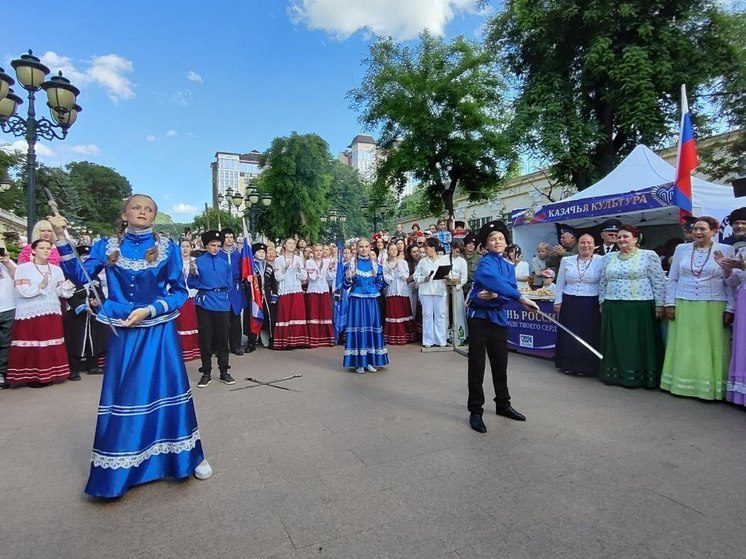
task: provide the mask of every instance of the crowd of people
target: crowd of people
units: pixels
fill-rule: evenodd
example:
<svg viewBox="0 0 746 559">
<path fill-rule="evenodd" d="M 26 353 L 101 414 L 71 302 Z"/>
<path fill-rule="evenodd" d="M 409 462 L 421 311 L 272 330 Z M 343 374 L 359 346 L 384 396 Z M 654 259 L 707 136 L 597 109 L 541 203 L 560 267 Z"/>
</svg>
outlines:
<svg viewBox="0 0 746 559">
<path fill-rule="evenodd" d="M 692 217 L 683 224 L 684 239 L 674 246 L 668 242 L 662 250 L 641 249 L 642 233 L 637 227 L 612 220 L 606 223 L 599 246 L 591 234 L 566 228 L 561 232 L 559 250 L 544 244 L 537 246 L 537 256 L 532 263 L 531 277 L 540 276 L 557 266 L 554 306 L 560 322 L 604 354 L 602 359 L 597 358 L 568 333 L 559 330 L 555 358 L 556 367 L 564 373 L 599 377 L 604 383 L 629 387 L 659 388 L 676 395 L 713 401 L 724 400 L 741 405 L 746 404 L 746 350 L 746 299 L 743 249 L 746 245 L 746 207 L 732 211 L 728 219 L 734 235 L 717 242 L 721 224 L 711 216 Z M 667 328 L 660 324 L 665 317 Z"/>
<path fill-rule="evenodd" d="M 133 485 L 165 477 L 210 477 L 212 470 L 204 457 L 185 362 L 201 359 L 199 388 L 210 385 L 215 357 L 221 383 L 233 384 L 229 358 L 255 352 L 258 345 L 278 351 L 344 344 L 343 366 L 356 373 L 374 373 L 389 364 L 387 345 L 409 344 L 420 338 L 423 348 L 469 341 L 468 404 L 471 428 L 485 433 L 483 377 L 489 356 L 497 414 L 520 422 L 526 418 L 511 406 L 507 383 L 507 301 L 517 301 L 530 311 L 540 310 L 532 296 L 552 296 L 560 322 L 603 353 L 601 361 L 564 330 L 558 334 L 555 363 L 567 374 L 598 375 L 603 382 L 629 387 L 657 387 L 678 395 L 746 404 L 746 264 L 746 207 L 730 214 L 733 236 L 718 244 L 719 223 L 707 215 L 689 220 L 689 238 L 664 255 L 640 247 L 640 229 L 612 219 L 604 226 L 598 246 L 593 235 L 564 227 L 555 246 L 541 243 L 530 263 L 523 261 L 521 247 L 511 244 L 510 231 L 500 220 L 487 223 L 474 235 L 461 222 L 440 221 L 423 232 L 416 223 L 408 235 L 399 227 L 340 245 L 312 243 L 293 235 L 280 243 L 243 244 L 232 229 L 209 230 L 196 239 L 186 234 L 177 244 L 151 229 L 158 207 L 150 197 L 136 194 L 125 201 L 117 233 L 90 246 L 72 242 L 62 215 L 37 223 L 32 238 L 15 263 L 0 249 L 0 388 L 18 385 L 41 387 L 104 372 L 87 494 L 116 498 Z M 665 317 L 669 324 L 666 344 L 659 321 Z"/>
</svg>

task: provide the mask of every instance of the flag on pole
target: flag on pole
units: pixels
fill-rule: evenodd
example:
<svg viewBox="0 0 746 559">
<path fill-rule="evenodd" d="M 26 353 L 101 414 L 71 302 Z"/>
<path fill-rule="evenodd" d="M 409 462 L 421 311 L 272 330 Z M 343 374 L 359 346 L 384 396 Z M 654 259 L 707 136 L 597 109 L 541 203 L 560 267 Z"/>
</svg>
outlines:
<svg viewBox="0 0 746 559">
<path fill-rule="evenodd" d="M 249 280 L 251 296 L 251 311 L 250 330 L 252 334 L 259 335 L 264 319 L 262 291 L 259 286 L 258 281 L 255 281 L 255 272 L 254 257 L 250 238 L 248 234 L 245 219 L 243 222 L 243 237 L 244 239 L 241 256 L 241 277 L 243 281 Z"/>
<path fill-rule="evenodd" d="M 343 246 L 337 243 L 338 255 L 334 291 L 334 316 L 333 323 L 336 342 L 339 343 L 340 335 L 346 329 L 348 301 L 348 293 L 344 286 L 344 266 L 342 258 L 343 252 Z"/>
<path fill-rule="evenodd" d="M 674 186 L 674 205 L 679 206 L 679 222 L 684 224 L 685 218 L 692 215 L 692 186 L 691 175 L 698 163 L 695 141 L 687 99 L 685 85 L 681 85 L 681 102 L 682 112 L 675 181 Z"/>
</svg>

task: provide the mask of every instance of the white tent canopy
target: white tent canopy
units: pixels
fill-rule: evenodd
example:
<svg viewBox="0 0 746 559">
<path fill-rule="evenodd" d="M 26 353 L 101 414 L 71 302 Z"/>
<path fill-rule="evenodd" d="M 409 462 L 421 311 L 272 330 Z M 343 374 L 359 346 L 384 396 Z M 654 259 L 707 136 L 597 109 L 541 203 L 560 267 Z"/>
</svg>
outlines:
<svg viewBox="0 0 746 559">
<path fill-rule="evenodd" d="M 616 168 L 592 186 L 565 199 L 539 208 L 514 211 L 513 216 L 515 242 L 523 247 L 525 255 L 534 253 L 537 244 L 542 241 L 557 244 L 556 222 L 583 229 L 595 226 L 611 218 L 620 219 L 624 222 L 646 227 L 657 225 L 677 226 L 679 209 L 673 205 L 672 188 L 676 170 L 646 146 L 638 145 Z M 721 221 L 735 208 L 744 204 L 736 199 L 730 186 L 712 183 L 693 176 L 692 181 L 693 215 L 710 215 Z M 636 192 L 642 200 L 655 200 L 654 207 L 642 208 L 627 204 Z M 592 208 L 598 206 L 600 210 L 574 213 L 578 209 Z"/>
</svg>

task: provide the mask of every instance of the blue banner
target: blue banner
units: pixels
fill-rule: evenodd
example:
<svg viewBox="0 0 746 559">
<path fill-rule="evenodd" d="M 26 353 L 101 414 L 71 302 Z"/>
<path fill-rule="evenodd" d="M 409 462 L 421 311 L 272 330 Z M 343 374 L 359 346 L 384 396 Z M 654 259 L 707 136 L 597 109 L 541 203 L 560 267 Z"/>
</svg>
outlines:
<svg viewBox="0 0 746 559">
<path fill-rule="evenodd" d="M 511 300 L 503 307 L 507 311 L 508 325 L 508 348 L 521 353 L 547 358 L 554 358 L 557 335 L 557 325 L 535 312 L 529 311 L 522 306 L 519 302 Z M 556 318 L 552 301 L 537 300 L 536 302 L 539 306 L 541 311 Z"/>
<path fill-rule="evenodd" d="M 674 184 L 670 182 L 641 190 L 618 194 L 555 203 L 535 208 L 521 209 L 512 211 L 512 222 L 514 227 L 524 225 L 538 223 L 546 223 L 599 216 L 612 215 L 669 207 L 673 205 Z"/>
</svg>

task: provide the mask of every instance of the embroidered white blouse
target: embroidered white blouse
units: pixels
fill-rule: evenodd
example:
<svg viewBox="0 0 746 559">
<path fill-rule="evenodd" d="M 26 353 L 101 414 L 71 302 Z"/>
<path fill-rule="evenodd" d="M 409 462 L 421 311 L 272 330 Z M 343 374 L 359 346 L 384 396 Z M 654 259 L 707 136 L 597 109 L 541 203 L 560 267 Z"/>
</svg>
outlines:
<svg viewBox="0 0 746 559">
<path fill-rule="evenodd" d="M 588 260 L 578 260 L 578 255 L 569 256 L 561 259 L 556 283 L 555 304 L 562 304 L 563 294 L 578 296 L 598 296 L 600 280 L 603 268 L 603 256 L 595 254 Z"/>
<path fill-rule="evenodd" d="M 727 257 L 733 257 L 734 251 L 732 246 L 717 243 L 713 243 L 711 250 L 694 249 L 694 243 L 685 243 L 677 246 L 675 250 L 669 273 L 666 294 L 666 306 L 675 306 L 677 299 L 697 301 L 726 301 L 726 311 L 733 312 L 735 305 L 735 291 L 733 286 L 726 284 L 721 267 L 714 260 L 714 251 L 720 251 Z"/>
<path fill-rule="evenodd" d="M 387 297 L 396 296 L 402 296 L 409 297 L 410 293 L 409 285 L 406 280 L 409 275 L 409 270 L 407 262 L 398 258 L 392 266 L 386 259 L 382 263 L 383 276 L 387 286 L 385 289 L 385 294 Z"/>
<path fill-rule="evenodd" d="M 604 300 L 633 300 L 637 301 L 654 300 L 657 306 L 664 306 L 666 279 L 658 256 L 654 251 L 641 249 L 637 249 L 629 258 L 624 259 L 620 252 L 609 253 L 603 257 L 603 269 L 599 284 L 599 300 L 602 304 Z"/>
<path fill-rule="evenodd" d="M 62 269 L 58 266 L 50 264 L 46 266 L 35 266 L 33 262 L 28 262 L 18 266 L 15 273 L 14 284 L 17 297 L 16 304 L 15 320 L 28 319 L 40 316 L 55 314 L 61 315 L 61 307 L 59 299 L 71 297 L 75 291 L 75 286 L 70 282 L 66 282 Z M 50 278 L 45 288 L 39 288 L 48 269 Z"/>
<path fill-rule="evenodd" d="M 292 260 L 283 255 L 276 258 L 273 265 L 275 278 L 278 282 L 278 295 L 280 296 L 288 294 L 299 293 L 303 291 L 302 286 L 302 282 L 306 280 L 308 276 L 301 257 L 293 254 Z"/>
<path fill-rule="evenodd" d="M 335 274 L 330 271 L 331 260 L 327 259 L 322 259 L 320 264 L 313 259 L 306 260 L 306 267 L 308 279 L 307 293 L 328 293 L 330 290 L 330 284 L 335 280 Z"/>
<path fill-rule="evenodd" d="M 444 280 L 434 280 L 424 281 L 430 276 L 431 271 L 433 275 L 439 266 L 445 266 L 450 265 L 448 257 L 441 257 L 433 261 L 430 257 L 425 257 L 419 261 L 413 275 L 415 281 L 418 285 L 418 291 L 420 296 L 425 295 L 446 295 L 446 286 Z"/>
<path fill-rule="evenodd" d="M 726 283 L 731 286 L 735 288 L 736 291 L 743 289 L 746 289 L 746 270 L 733 269 L 729 277 L 725 279 Z M 746 261 L 746 247 L 737 250 L 737 255 Z"/>
</svg>

